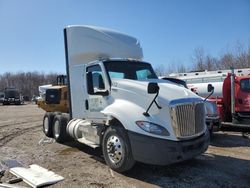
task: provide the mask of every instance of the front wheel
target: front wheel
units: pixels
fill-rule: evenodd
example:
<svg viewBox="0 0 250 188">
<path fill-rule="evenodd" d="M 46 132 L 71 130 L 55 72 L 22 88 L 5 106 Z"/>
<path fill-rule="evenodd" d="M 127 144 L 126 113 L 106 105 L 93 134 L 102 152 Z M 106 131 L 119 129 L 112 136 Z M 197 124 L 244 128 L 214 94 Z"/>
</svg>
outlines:
<svg viewBox="0 0 250 188">
<path fill-rule="evenodd" d="M 102 142 L 102 146 L 105 162 L 109 165 L 112 170 L 119 172 L 124 172 L 130 169 L 134 166 L 135 162 L 133 158 L 129 140 L 127 135 L 125 129 L 121 127 L 110 126 L 105 132 L 103 138 Z"/>
</svg>

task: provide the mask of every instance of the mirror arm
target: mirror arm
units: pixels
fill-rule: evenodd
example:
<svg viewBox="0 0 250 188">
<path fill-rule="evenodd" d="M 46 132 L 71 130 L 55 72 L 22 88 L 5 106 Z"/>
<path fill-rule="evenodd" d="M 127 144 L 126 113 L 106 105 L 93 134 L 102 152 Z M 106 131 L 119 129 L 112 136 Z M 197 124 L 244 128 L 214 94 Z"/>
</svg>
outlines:
<svg viewBox="0 0 250 188">
<path fill-rule="evenodd" d="M 159 106 L 159 105 L 154 98 L 154 101 L 158 109 L 161 109 L 163 107 Z M 159 95 L 157 93 L 157 96 L 155 98 Z"/>
<path fill-rule="evenodd" d="M 163 107 L 160 107 L 158 103 L 157 103 L 155 99 L 158 97 L 159 91 L 158 91 L 154 98 L 147 109 L 146 112 L 143 113 L 143 115 L 148 117 L 149 116 L 150 116 L 148 112 L 151 107 L 153 103 L 155 103 L 159 110 L 160 109 Z"/>
<path fill-rule="evenodd" d="M 214 90 L 212 90 L 212 92 L 204 99 L 204 103 L 214 92 Z"/>
</svg>

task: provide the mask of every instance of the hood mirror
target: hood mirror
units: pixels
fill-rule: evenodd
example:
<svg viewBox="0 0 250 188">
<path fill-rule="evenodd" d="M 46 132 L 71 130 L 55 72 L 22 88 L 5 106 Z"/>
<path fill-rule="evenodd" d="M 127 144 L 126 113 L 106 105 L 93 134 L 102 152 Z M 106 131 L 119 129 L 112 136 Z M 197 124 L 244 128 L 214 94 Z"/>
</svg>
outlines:
<svg viewBox="0 0 250 188">
<path fill-rule="evenodd" d="M 159 92 L 159 87 L 157 83 L 152 83 L 154 82 L 148 84 L 148 89 L 147 87 L 148 94 L 155 94 Z"/>
<path fill-rule="evenodd" d="M 212 92 L 214 89 L 215 88 L 211 85 L 213 84 L 208 84 L 207 89 L 208 92 Z"/>
<path fill-rule="evenodd" d="M 203 100 L 206 101 L 214 92 L 214 86 L 212 84 L 208 84 L 207 89 L 208 93 L 209 92 L 211 93 Z"/>
</svg>

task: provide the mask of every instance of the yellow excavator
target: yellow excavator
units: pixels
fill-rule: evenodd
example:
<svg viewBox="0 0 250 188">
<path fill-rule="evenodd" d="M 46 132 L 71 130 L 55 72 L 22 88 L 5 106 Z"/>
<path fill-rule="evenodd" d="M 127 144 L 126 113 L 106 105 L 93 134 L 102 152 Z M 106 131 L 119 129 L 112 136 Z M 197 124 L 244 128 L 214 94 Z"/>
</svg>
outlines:
<svg viewBox="0 0 250 188">
<path fill-rule="evenodd" d="M 68 92 L 67 82 L 67 78 L 66 75 L 58 75 L 57 78 L 57 85 L 51 86 L 46 89 L 45 96 L 41 99 L 37 101 L 38 107 L 46 111 L 47 112 L 55 112 L 68 113 L 69 111 Z"/>
</svg>

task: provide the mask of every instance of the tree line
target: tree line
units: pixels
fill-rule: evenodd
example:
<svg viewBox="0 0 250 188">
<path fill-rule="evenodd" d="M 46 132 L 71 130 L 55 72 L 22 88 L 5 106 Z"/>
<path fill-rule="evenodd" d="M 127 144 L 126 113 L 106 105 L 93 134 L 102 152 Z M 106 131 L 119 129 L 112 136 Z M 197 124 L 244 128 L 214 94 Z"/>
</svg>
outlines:
<svg viewBox="0 0 250 188">
<path fill-rule="evenodd" d="M 39 95 L 38 87 L 42 85 L 51 84 L 56 84 L 56 80 L 57 74 L 55 73 L 50 73 L 48 74 L 36 72 L 21 72 L 15 73 L 7 72 L 1 75 L 0 76 L 0 91 L 2 91 L 6 88 L 10 87 L 14 87 L 18 89 L 27 100 L 31 100 L 32 97 L 35 96 Z"/>
<path fill-rule="evenodd" d="M 246 47 L 240 43 L 239 43 L 237 44 L 236 44 L 233 50 L 225 52 L 221 56 L 217 57 L 213 57 L 213 56 L 205 52 L 206 51 L 202 48 L 196 48 L 192 57 L 191 58 L 191 62 L 192 62 L 191 66 L 189 66 L 182 64 L 172 64 L 168 66 L 160 65 L 159 66 L 155 68 L 155 70 L 158 76 L 165 76 L 171 73 L 177 73 L 195 71 L 199 71 L 206 70 L 210 71 L 217 70 L 222 70 L 229 69 L 232 67 L 236 69 L 246 68 L 250 68 L 250 46 Z"/>
</svg>

